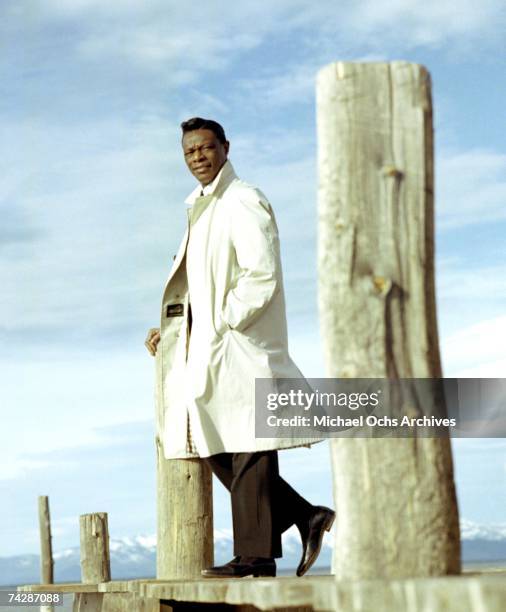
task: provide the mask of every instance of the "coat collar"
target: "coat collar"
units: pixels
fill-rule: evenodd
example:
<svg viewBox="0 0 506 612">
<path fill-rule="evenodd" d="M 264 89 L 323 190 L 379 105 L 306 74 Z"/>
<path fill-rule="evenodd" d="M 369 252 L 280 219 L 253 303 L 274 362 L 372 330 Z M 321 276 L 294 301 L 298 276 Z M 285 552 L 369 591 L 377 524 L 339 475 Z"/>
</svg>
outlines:
<svg viewBox="0 0 506 612">
<path fill-rule="evenodd" d="M 200 196 L 201 191 L 204 190 L 204 197 L 216 194 L 217 192 L 225 189 L 237 176 L 230 161 L 229 162 L 228 158 L 214 179 L 211 183 L 203 188 L 200 184 L 191 192 L 185 200 L 185 203 L 192 206 Z"/>
</svg>

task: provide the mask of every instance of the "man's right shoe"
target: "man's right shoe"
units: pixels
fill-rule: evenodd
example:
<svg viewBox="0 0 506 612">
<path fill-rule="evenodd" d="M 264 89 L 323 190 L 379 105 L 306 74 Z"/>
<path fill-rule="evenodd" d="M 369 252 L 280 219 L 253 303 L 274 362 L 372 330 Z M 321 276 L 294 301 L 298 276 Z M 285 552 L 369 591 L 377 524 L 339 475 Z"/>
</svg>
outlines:
<svg viewBox="0 0 506 612">
<path fill-rule="evenodd" d="M 226 564 L 221 566 L 216 566 L 204 569 L 200 572 L 204 577 L 213 578 L 240 578 L 248 576 L 260 577 L 261 576 L 276 577 L 276 565 L 274 560 L 269 558 L 245 557 L 237 556 Z"/>
<path fill-rule="evenodd" d="M 303 549 L 301 560 L 296 571 L 297 576 L 301 576 L 305 574 L 317 559 L 321 548 L 324 532 L 330 530 L 335 519 L 336 513 L 329 508 L 322 506 L 315 506 L 313 512 L 307 521 L 302 525 L 297 525 L 301 534 Z"/>
</svg>

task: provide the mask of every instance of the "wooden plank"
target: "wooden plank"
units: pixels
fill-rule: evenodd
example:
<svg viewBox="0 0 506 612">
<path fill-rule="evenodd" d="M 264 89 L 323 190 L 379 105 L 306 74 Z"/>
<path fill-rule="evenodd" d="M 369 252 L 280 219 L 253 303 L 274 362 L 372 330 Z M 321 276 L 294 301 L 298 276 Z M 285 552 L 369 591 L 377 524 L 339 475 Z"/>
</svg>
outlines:
<svg viewBox="0 0 506 612">
<path fill-rule="evenodd" d="M 159 612 L 160 606 L 159 600 L 149 598 L 141 597 L 135 593 L 116 593 L 97 593 L 93 594 L 87 593 L 80 593 L 75 595 L 73 605 L 73 612 Z"/>
<path fill-rule="evenodd" d="M 305 576 L 301 578 L 286 577 L 226 580 L 166 581 L 131 581 L 139 593 L 130 593 L 148 606 L 159 600 L 205 604 L 225 604 L 235 606 L 254 606 L 260 610 L 289 610 L 293 608 L 312 606 L 314 610 L 352 612 L 360 610 L 373 610 L 377 612 L 391 612 L 396 609 L 405 612 L 418 612 L 422 610 L 444 610 L 448 612 L 461 612 L 465 610 L 486 610 L 490 612 L 502 612 L 506 594 L 506 572 L 476 575 L 396 580 L 374 580 L 338 581 L 332 576 Z M 71 585 L 27 585 L 17 590 L 47 590 L 62 591 L 61 587 L 74 587 L 78 590 L 92 585 L 75 584 Z M 124 606 L 132 603 L 128 593 L 94 593 L 102 597 L 106 595 L 112 607 L 116 598 Z M 99 597 L 88 597 L 84 602 L 87 606 L 98 605 Z M 155 612 L 148 607 L 145 612 Z M 146 603 L 146 596 L 151 600 Z"/>
<path fill-rule="evenodd" d="M 300 578 L 284 577 L 273 578 L 217 579 L 186 581 L 176 581 L 140 584 L 140 594 L 154 598 L 184 602 L 219 603 L 238 606 L 250 605 L 262 610 L 300 606 L 311 606 L 317 592 L 320 592 L 319 598 L 323 598 L 335 582 L 332 576 L 313 576 Z"/>
<path fill-rule="evenodd" d="M 338 62 L 320 70 L 317 81 L 319 193 L 319 311 L 328 378 L 442 378 L 439 353 L 434 284 L 433 171 L 432 112 L 430 76 L 425 67 L 402 61 L 387 63 Z M 460 538 L 450 439 L 428 437 L 355 439 L 348 437 L 331 440 L 336 520 L 333 570 L 339 579 L 386 578 L 456 574 L 460 572 Z M 414 397 L 411 417 L 433 410 L 432 402 L 423 402 Z"/>
<path fill-rule="evenodd" d="M 73 603 L 73 612 L 102 612 L 103 595 L 96 593 L 78 593 L 74 596 Z"/>
<path fill-rule="evenodd" d="M 138 612 L 159 612 L 160 606 L 159 600 L 155 599 L 140 597 L 136 594 L 132 593 L 124 594 L 118 594 L 108 593 L 104 595 L 104 599 L 102 612 L 129 612 L 133 611 Z"/>
<path fill-rule="evenodd" d="M 53 584 L 36 584 L 22 585 L 17 587 L 17 591 L 24 592 L 53 592 L 66 593 L 87 592 L 89 593 L 98 592 L 98 584 L 68 583 L 55 583 Z"/>
<path fill-rule="evenodd" d="M 102 583 L 98 585 L 98 590 L 105 593 L 108 592 L 123 592 L 138 593 L 141 585 L 154 582 L 158 582 L 158 579 L 144 579 L 116 580 L 112 580 L 108 582 Z"/>
</svg>

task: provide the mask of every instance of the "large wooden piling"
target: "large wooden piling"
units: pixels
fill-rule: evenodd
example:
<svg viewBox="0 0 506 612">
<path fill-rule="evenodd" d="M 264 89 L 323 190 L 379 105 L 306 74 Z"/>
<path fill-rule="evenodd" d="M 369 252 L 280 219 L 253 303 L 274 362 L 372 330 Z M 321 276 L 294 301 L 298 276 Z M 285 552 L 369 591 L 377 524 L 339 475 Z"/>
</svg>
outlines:
<svg viewBox="0 0 506 612">
<path fill-rule="evenodd" d="M 434 286 L 433 135 L 430 75 L 423 66 L 400 61 L 388 63 L 362 63 L 340 62 L 324 67 L 317 76 L 318 161 L 319 171 L 319 306 L 327 376 L 341 378 L 441 378 Z M 338 579 L 391 578 L 452 574 L 460 572 L 460 549 L 458 517 L 450 443 L 447 438 L 333 439 L 331 445 L 337 523 L 333 567 Z"/>
<path fill-rule="evenodd" d="M 212 565 L 213 561 L 212 475 L 207 465 L 199 459 L 169 460 L 164 457 L 161 440 L 157 439 L 157 579 L 190 579 L 200 577 L 202 568 Z"/>
</svg>

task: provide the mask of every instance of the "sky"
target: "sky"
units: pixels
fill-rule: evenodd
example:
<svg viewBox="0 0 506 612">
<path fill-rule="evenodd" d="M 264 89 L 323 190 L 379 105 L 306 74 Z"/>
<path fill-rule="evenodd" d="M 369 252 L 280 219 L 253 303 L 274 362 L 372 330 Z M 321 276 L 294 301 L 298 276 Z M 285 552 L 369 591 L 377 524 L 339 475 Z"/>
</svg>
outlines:
<svg viewBox="0 0 506 612">
<path fill-rule="evenodd" d="M 291 354 L 306 376 L 324 376 L 317 312 L 315 76 L 320 68 L 333 61 L 410 61 L 425 65 L 431 73 L 434 104 L 436 180 L 436 273 L 439 334 L 445 376 L 503 377 L 506 365 L 506 165 L 504 95 L 506 14 L 502 0 L 436 0 L 274 1 L 268 4 L 250 0 L 191 4 L 165 1 L 9 0 L 0 3 L 0 142 L 2 165 L 0 179 L 0 399 L 3 451 L 0 466 L 0 557 L 38 551 L 37 495 L 50 495 L 55 550 L 78 544 L 78 514 L 108 511 L 111 537 L 155 533 L 154 364 L 143 345 L 148 328 L 158 325 L 161 292 L 185 225 L 184 198 L 195 186 L 180 153 L 180 121 L 195 115 L 215 118 L 224 125 L 231 144 L 230 158 L 239 176 L 263 189 L 274 207 L 280 231 Z M 460 439 L 452 444 L 461 517 L 487 525 L 506 522 L 506 441 L 502 439 Z M 279 453 L 282 474 L 312 502 L 333 505 L 328 443 Z M 218 484 L 215 488 L 215 526 L 221 529 L 231 524 L 228 498 Z"/>
</svg>

